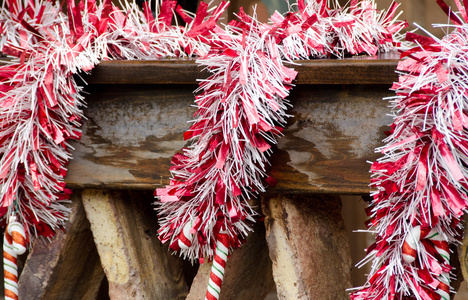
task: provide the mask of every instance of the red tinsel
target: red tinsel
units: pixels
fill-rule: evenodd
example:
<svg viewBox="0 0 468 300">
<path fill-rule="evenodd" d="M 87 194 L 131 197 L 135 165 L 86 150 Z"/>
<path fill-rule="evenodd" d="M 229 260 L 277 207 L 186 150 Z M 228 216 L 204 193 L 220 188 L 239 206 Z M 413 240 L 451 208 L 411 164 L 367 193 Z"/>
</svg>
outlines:
<svg viewBox="0 0 468 300">
<path fill-rule="evenodd" d="M 17 215 L 20 222 L 25 224 L 28 240 L 32 229 L 34 235 L 51 236 L 56 228 L 65 222 L 68 209 L 63 204 L 69 197 L 71 191 L 65 188 L 66 165 L 71 156 L 69 140 L 80 138 L 81 133 L 79 129 L 82 116 L 83 97 L 80 93 L 82 89 L 76 82 L 73 75 L 83 71 L 89 71 L 102 59 L 146 59 L 173 58 L 195 54 L 204 55 L 209 48 L 195 38 L 183 37 L 186 28 L 170 25 L 174 1 L 165 1 L 160 8 L 164 13 L 155 18 L 150 14 L 142 12 L 133 4 L 120 11 L 108 0 L 98 6 L 93 0 L 82 2 L 76 6 L 73 0 L 68 1 L 68 16 L 63 13 L 61 7 L 51 1 L 11 1 L 5 2 L 0 15 L 0 50 L 12 58 L 0 67 L 0 156 L 0 195 L 1 215 L 8 218 L 12 215 Z"/>
<path fill-rule="evenodd" d="M 0 156 L 1 215 L 5 218 L 16 215 L 19 222 L 25 224 L 28 232 L 49 236 L 65 221 L 68 210 L 63 204 L 71 192 L 65 188 L 64 178 L 71 147 L 67 141 L 80 138 L 81 107 L 84 103 L 74 76 L 82 71 L 90 71 L 102 59 L 157 59 L 198 56 L 197 62 L 211 72 L 211 76 L 200 83 L 196 98 L 197 110 L 193 124 L 183 137 L 192 143 L 173 157 L 171 171 L 173 175 L 169 186 L 157 190 L 161 240 L 191 259 L 211 259 L 220 231 L 227 246 L 237 247 L 242 244 L 258 213 L 250 205 L 256 194 L 265 190 L 265 182 L 272 184 L 276 181 L 265 173 L 269 154 L 286 121 L 287 100 L 296 72 L 283 63 L 301 59 L 339 57 L 357 54 L 373 54 L 399 46 L 399 31 L 407 24 L 395 21 L 396 3 L 386 13 L 377 11 L 372 1 L 351 1 L 350 8 L 342 8 L 335 1 L 319 0 L 308 1 L 298 0 L 296 11 L 272 15 L 270 24 L 262 24 L 241 9 L 234 21 L 220 28 L 218 21 L 228 4 L 224 2 L 213 8 L 201 2 L 195 15 L 184 11 L 173 1 L 157 1 L 155 16 L 146 3 L 142 11 L 133 3 L 123 3 L 123 10 L 113 6 L 110 0 L 98 4 L 93 0 L 82 1 L 76 5 L 74 0 L 67 0 L 67 14 L 62 13 L 61 7 L 50 0 L 7 0 L 0 14 L 0 50 L 14 59 L 0 67 Z M 445 163 L 455 166 L 459 156 L 450 156 L 451 145 L 442 145 L 438 150 L 444 153 Z M 174 10 L 188 24 L 183 27 L 172 24 Z M 409 142 L 422 138 L 417 131 Z M 450 182 L 446 182 L 447 189 L 456 194 Z"/>
<path fill-rule="evenodd" d="M 273 15 L 271 24 L 262 24 L 253 16 L 247 16 L 241 8 L 236 19 L 223 28 L 208 20 L 195 33 L 211 47 L 209 53 L 196 61 L 213 74 L 207 79 L 202 81 L 198 90 L 196 119 L 184 138 L 193 142 L 173 157 L 171 170 L 173 177 L 169 186 L 157 189 L 156 194 L 161 202 L 158 207 L 160 228 L 159 232 L 161 241 L 170 243 L 171 248 L 190 258 L 212 259 L 218 232 L 224 230 L 228 231 L 231 247 L 240 247 L 257 215 L 250 202 L 256 194 L 265 190 L 265 183 L 273 183 L 274 179 L 265 174 L 271 145 L 275 143 L 286 121 L 287 97 L 297 72 L 283 64 L 294 59 L 306 59 L 324 57 L 342 57 L 346 55 L 363 53 L 372 55 L 393 48 L 399 41 L 394 37 L 405 26 L 405 22 L 395 23 L 394 16 L 396 5 L 392 5 L 388 13 L 378 12 L 370 1 L 354 2 L 352 8 L 330 7 L 328 1 L 298 1 L 298 12 L 287 12 L 284 16 L 277 13 Z M 205 14 L 206 8 L 202 5 L 195 18 Z M 186 223 L 190 227 L 185 234 Z"/>
<path fill-rule="evenodd" d="M 373 260 L 372 270 L 366 285 L 353 293 L 351 299 L 420 299 L 427 300 L 450 299 L 450 253 L 448 245 L 457 243 L 461 237 L 461 227 L 460 220 L 468 204 L 467 187 L 468 139 L 467 135 L 468 121 L 466 98 L 468 94 L 468 29 L 466 8 L 456 0 L 460 13 L 451 12 L 442 0 L 439 4 L 448 14 L 454 24 L 453 31 L 442 39 L 408 32 L 406 39 L 419 45 L 402 53 L 403 60 L 398 64 L 399 80 L 392 86 L 397 95 L 391 99 L 394 121 L 384 147 L 376 149 L 384 155 L 371 165 L 372 176 L 371 186 L 376 189 L 368 211 L 369 218 L 368 225 L 377 235 L 375 244 L 367 249 L 368 255 L 366 260 Z"/>
</svg>

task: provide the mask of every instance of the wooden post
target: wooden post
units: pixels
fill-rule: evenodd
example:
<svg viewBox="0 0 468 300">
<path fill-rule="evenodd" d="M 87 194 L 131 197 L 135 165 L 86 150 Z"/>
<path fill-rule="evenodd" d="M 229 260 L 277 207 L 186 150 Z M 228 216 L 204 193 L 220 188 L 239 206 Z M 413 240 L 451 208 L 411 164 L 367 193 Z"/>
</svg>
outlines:
<svg viewBox="0 0 468 300">
<path fill-rule="evenodd" d="M 239 249 L 235 249 L 227 261 L 227 265 L 225 271 L 225 275 L 221 289 L 220 300 L 239 299 L 264 299 L 274 286 L 271 263 L 265 238 L 265 229 L 263 223 L 257 223 L 254 227 L 254 232 L 250 233 L 245 244 Z M 190 292 L 186 300 L 195 300 L 204 299 L 210 274 L 212 263 L 206 263 L 201 265 L 191 287 Z"/>
<path fill-rule="evenodd" d="M 167 247 L 163 247 L 157 238 L 156 233 L 157 228 L 156 215 L 151 205 L 142 199 L 152 199 L 151 193 L 147 193 L 143 196 L 137 192 L 129 192 L 94 190 L 84 190 L 82 194 L 84 208 L 90 223 L 99 256 L 109 283 L 109 296 L 111 300 L 128 299 L 184 299 L 187 294 L 187 287 L 183 276 L 181 259 L 171 255 Z"/>
<path fill-rule="evenodd" d="M 279 299 L 291 300 L 306 299 L 319 299 L 326 300 L 349 299 L 346 289 L 351 287 L 350 275 L 351 263 L 349 244 L 341 214 L 341 201 L 339 196 L 331 195 L 280 195 L 264 196 L 262 200 L 262 208 L 265 215 L 266 238 L 273 267 L 273 274 Z"/>
<path fill-rule="evenodd" d="M 71 211 L 65 230 L 58 230 L 50 242 L 40 239 L 36 239 L 32 247 L 19 281 L 19 299 L 97 299 L 100 288 L 105 278 L 88 223 L 78 191 L 72 198 Z"/>
</svg>

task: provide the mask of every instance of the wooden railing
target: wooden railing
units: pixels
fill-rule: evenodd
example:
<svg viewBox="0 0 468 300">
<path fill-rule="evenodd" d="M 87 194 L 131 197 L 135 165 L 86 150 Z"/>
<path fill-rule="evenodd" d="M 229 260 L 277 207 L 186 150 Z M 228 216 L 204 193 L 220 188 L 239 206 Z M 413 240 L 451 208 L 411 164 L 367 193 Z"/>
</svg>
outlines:
<svg viewBox="0 0 468 300">
<path fill-rule="evenodd" d="M 191 267 L 173 255 L 157 239 L 156 213 L 152 209 L 152 190 L 168 183 L 170 162 L 173 155 L 186 144 L 182 136 L 195 110 L 193 92 L 199 79 L 208 75 L 192 61 L 110 61 L 99 64 L 85 80 L 89 83 L 82 140 L 72 144 L 75 148 L 66 181 L 75 192 L 69 226 L 66 231 L 60 231 L 51 243 L 36 242 L 26 262 L 20 281 L 20 291 L 25 299 L 141 299 L 203 299 L 210 265 L 201 265 L 196 276 L 196 267 Z M 258 198 L 258 207 L 266 218 L 256 225 L 245 246 L 234 252 L 228 262 L 226 280 L 223 286 L 222 299 L 262 299 L 275 286 L 280 299 L 347 299 L 346 289 L 351 287 L 349 245 L 341 215 L 341 194 L 365 195 L 369 193 L 369 161 L 376 159 L 375 148 L 380 145 L 391 119 L 384 97 L 393 95 L 389 88 L 397 78 L 395 71 L 399 54 L 387 54 L 376 57 L 361 57 L 338 60 L 318 60 L 301 62 L 295 68 L 299 73 L 290 97 L 292 108 L 288 111 L 291 115 L 282 137 L 273 149 L 271 173 L 279 182 Z M 465 247 L 460 258 L 465 271 L 468 259 Z"/>
</svg>

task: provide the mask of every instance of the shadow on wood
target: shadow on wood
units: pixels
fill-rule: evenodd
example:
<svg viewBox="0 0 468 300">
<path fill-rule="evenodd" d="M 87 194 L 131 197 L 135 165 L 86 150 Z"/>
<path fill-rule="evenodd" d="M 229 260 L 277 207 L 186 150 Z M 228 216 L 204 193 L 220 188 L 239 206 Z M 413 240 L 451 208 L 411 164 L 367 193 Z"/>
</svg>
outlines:
<svg viewBox="0 0 468 300">
<path fill-rule="evenodd" d="M 272 276 L 272 269 L 267 246 L 265 239 L 265 230 L 264 226 L 261 222 L 254 225 L 254 232 L 250 233 L 245 244 L 240 248 L 233 251 L 226 264 L 225 275 L 221 289 L 220 300 L 251 299 L 264 299 L 270 291 L 274 288 L 274 284 Z M 188 296 L 186 300 L 195 300 L 204 299 L 210 274 L 212 263 L 206 263 L 201 265 L 192 285 Z"/>
</svg>

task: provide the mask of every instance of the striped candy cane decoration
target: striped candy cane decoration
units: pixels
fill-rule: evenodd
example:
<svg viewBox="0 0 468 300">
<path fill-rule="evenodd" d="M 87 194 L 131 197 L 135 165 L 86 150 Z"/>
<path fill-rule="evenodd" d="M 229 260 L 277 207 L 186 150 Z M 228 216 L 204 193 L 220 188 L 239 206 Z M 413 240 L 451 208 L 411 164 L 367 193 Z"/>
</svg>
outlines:
<svg viewBox="0 0 468 300">
<path fill-rule="evenodd" d="M 434 244 L 435 248 L 439 255 L 443 257 L 445 264 L 450 265 L 450 260 L 449 245 L 447 241 L 441 236 L 437 230 L 433 229 L 427 234 L 426 238 L 430 240 Z M 438 277 L 439 282 L 436 289 L 436 293 L 440 295 L 442 300 L 450 300 L 450 282 L 449 273 L 445 272 L 441 272 L 441 273 Z"/>
<path fill-rule="evenodd" d="M 3 249 L 4 259 L 4 278 L 5 296 L 5 300 L 18 300 L 18 279 L 17 260 L 17 256 L 26 252 L 26 237 L 23 225 L 13 219 L 8 225 L 6 229 L 5 228 Z"/>
<path fill-rule="evenodd" d="M 414 226 L 409 232 L 403 244 L 402 254 L 405 261 L 411 263 L 415 261 L 417 256 L 419 246 L 418 243 L 423 239 L 427 239 L 431 241 L 438 254 L 444 259 L 444 264 L 450 265 L 450 256 L 448 243 L 439 233 L 436 229 L 432 229 L 429 231 L 421 231 L 421 226 Z M 450 282 L 449 273 L 442 270 L 437 278 L 438 282 L 433 287 L 437 294 L 441 296 L 441 300 L 450 300 Z"/>
<path fill-rule="evenodd" d="M 420 226 L 416 226 L 412 228 L 411 229 L 407 235 L 403 244 L 402 252 L 403 258 L 406 262 L 411 263 L 415 261 L 417 256 L 417 250 L 418 244 L 421 238 L 421 231 Z"/>
<path fill-rule="evenodd" d="M 191 221 L 186 223 L 181 233 L 179 234 L 178 239 L 178 244 L 180 249 L 187 249 L 192 245 L 193 237 L 194 239 L 194 234 L 190 233 L 190 231 L 193 225 L 193 222 Z"/>
<path fill-rule="evenodd" d="M 227 232 L 223 231 L 217 237 L 216 247 L 215 254 L 211 271 L 205 300 L 218 300 L 220 295 L 221 287 L 224 275 L 224 272 L 228 256 L 229 250 L 229 238 Z"/>
</svg>

